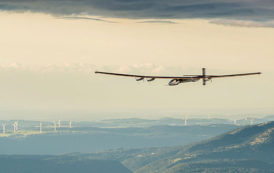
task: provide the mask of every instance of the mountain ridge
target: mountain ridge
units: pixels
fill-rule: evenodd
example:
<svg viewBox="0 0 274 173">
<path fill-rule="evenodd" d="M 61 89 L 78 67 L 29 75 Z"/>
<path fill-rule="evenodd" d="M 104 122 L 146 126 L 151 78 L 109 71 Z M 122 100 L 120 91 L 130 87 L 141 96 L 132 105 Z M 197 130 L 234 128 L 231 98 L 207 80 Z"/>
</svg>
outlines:
<svg viewBox="0 0 274 173">
<path fill-rule="evenodd" d="M 183 147 L 184 146 L 171 147 L 164 149 L 153 156 L 146 156 L 145 160 L 154 160 L 147 164 L 145 164 L 139 168 L 134 170 L 134 173 L 154 173 L 159 172 L 163 173 L 196 172 L 238 172 L 259 172 L 257 173 L 265 172 L 267 173 L 274 172 L 274 121 L 263 123 L 256 125 L 249 125 L 223 134 L 201 142 Z M 127 165 L 130 160 L 128 159 L 122 162 Z M 131 163 L 135 159 L 131 158 Z M 134 158 L 138 161 L 142 159 Z"/>
</svg>

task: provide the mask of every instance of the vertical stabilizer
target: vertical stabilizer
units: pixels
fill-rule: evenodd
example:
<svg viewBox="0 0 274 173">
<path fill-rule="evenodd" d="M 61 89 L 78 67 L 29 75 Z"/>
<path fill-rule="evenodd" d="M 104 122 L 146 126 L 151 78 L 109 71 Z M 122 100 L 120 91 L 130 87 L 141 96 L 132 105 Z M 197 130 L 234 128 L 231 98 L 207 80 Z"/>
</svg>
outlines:
<svg viewBox="0 0 274 173">
<path fill-rule="evenodd" d="M 202 68 L 202 73 L 203 81 L 203 85 L 206 85 L 206 68 Z"/>
</svg>

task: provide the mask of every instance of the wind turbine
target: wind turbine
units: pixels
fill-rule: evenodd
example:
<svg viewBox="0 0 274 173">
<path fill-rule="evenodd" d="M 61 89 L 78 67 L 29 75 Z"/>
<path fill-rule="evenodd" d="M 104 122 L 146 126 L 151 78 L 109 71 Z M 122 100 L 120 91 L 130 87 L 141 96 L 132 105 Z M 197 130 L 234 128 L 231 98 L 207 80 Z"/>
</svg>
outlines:
<svg viewBox="0 0 274 173">
<path fill-rule="evenodd" d="M 232 120 L 234 121 L 234 125 L 237 125 L 237 119 Z"/>
<path fill-rule="evenodd" d="M 14 122 L 13 125 L 13 133 L 16 133 L 17 129 L 18 129 L 17 122 Z"/>
<path fill-rule="evenodd" d="M 40 122 L 40 133 L 42 133 L 42 122 Z"/>
<path fill-rule="evenodd" d="M 185 116 L 184 123 L 185 126 L 187 126 L 187 116 Z"/>
<path fill-rule="evenodd" d="M 53 122 L 54 124 L 53 128 L 54 126 L 54 132 L 58 131 L 56 129 L 56 121 Z"/>
<path fill-rule="evenodd" d="M 61 120 L 58 120 L 58 126 L 60 129 L 61 125 Z"/>
<path fill-rule="evenodd" d="M 6 124 L 4 123 L 2 123 L 2 133 L 5 134 L 6 132 Z"/>
</svg>

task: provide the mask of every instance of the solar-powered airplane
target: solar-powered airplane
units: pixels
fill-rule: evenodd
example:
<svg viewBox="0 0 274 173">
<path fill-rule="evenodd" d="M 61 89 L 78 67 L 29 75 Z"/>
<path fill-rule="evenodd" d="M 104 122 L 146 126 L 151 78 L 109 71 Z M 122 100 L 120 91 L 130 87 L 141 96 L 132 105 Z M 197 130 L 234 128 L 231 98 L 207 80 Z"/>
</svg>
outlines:
<svg viewBox="0 0 274 173">
<path fill-rule="evenodd" d="M 95 71 L 96 74 L 98 74 L 113 75 L 118 76 L 131 77 L 136 78 L 136 81 L 140 81 L 145 79 L 149 82 L 153 81 L 156 79 L 170 79 L 169 83 L 168 84 L 169 86 L 173 86 L 178 85 L 182 83 L 192 82 L 196 82 L 202 79 L 203 83 L 203 85 L 206 85 L 206 82 L 212 80 L 213 78 L 217 78 L 232 77 L 241 76 L 254 75 L 261 74 L 261 72 L 247 73 L 238 74 L 220 75 L 206 75 L 206 69 L 204 68 L 202 68 L 202 75 L 192 75 L 174 76 L 153 76 L 141 75 L 127 74 L 115 73 L 107 72 Z"/>
</svg>

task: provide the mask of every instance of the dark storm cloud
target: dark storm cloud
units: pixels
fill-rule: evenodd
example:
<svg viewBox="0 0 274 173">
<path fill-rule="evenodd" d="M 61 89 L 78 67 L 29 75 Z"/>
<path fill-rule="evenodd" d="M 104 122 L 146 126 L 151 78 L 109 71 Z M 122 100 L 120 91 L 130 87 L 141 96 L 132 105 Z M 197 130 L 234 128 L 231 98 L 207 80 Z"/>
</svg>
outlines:
<svg viewBox="0 0 274 173">
<path fill-rule="evenodd" d="M 70 15 L 87 14 L 108 17 L 140 18 L 224 18 L 248 20 L 271 20 L 274 16 L 274 0 L 0 0 L 0 9 L 10 11 L 27 11 L 48 13 L 56 15 Z"/>
</svg>

